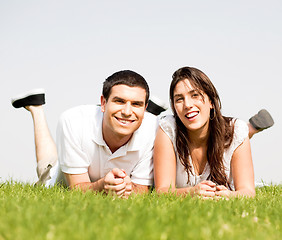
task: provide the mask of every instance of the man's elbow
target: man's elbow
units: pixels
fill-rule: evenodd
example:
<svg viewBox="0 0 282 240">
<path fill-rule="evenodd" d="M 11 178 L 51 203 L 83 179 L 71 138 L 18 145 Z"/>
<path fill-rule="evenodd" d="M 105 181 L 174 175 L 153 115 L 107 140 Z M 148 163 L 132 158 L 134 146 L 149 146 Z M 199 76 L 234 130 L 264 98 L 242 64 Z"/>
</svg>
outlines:
<svg viewBox="0 0 282 240">
<path fill-rule="evenodd" d="M 132 182 L 132 186 L 133 190 L 134 193 L 141 194 L 148 193 L 150 188 L 150 186 L 143 185 L 137 184 Z"/>
</svg>

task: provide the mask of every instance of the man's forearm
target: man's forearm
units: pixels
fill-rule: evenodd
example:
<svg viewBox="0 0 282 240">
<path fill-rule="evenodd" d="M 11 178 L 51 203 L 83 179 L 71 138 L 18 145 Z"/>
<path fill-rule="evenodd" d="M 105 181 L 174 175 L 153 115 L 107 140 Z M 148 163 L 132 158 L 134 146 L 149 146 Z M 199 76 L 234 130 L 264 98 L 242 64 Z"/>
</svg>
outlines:
<svg viewBox="0 0 282 240">
<path fill-rule="evenodd" d="M 104 190 L 104 178 L 102 178 L 94 182 L 82 182 L 71 185 L 70 186 L 71 189 L 80 189 L 84 192 L 90 190 L 100 192 Z"/>
<path fill-rule="evenodd" d="M 66 180 L 71 190 L 72 189 L 80 189 L 85 192 L 86 191 L 90 190 L 95 191 L 101 191 L 104 189 L 105 181 L 104 182 L 104 177 L 94 182 L 91 182 L 90 178 L 88 174 L 89 173 L 77 174 L 72 174 L 64 173 Z"/>
</svg>

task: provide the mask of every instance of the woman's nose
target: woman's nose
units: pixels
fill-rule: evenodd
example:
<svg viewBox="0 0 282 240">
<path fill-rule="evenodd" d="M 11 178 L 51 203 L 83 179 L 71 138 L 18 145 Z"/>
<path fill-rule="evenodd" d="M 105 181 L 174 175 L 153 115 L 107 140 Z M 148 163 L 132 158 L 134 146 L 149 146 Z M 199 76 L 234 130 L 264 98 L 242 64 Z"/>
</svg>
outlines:
<svg viewBox="0 0 282 240">
<path fill-rule="evenodd" d="M 185 97 L 184 102 L 185 109 L 186 108 L 191 108 L 193 105 L 193 100 L 191 98 L 187 97 Z"/>
</svg>

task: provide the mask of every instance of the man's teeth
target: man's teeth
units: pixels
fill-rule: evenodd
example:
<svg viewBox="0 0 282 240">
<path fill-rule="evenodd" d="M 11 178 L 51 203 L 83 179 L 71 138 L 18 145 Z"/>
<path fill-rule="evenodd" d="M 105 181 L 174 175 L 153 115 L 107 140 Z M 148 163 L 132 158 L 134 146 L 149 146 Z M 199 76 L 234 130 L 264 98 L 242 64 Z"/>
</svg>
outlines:
<svg viewBox="0 0 282 240">
<path fill-rule="evenodd" d="M 126 120 L 124 120 L 120 119 L 119 121 L 124 124 L 130 123 L 132 121 Z"/>
</svg>

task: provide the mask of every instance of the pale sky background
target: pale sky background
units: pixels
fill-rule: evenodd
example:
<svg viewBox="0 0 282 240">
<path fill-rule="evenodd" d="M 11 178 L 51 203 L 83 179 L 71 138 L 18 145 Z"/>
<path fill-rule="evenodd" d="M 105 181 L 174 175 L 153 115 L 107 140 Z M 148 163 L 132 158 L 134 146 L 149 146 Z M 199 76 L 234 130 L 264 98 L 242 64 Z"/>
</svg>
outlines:
<svg viewBox="0 0 282 240">
<path fill-rule="evenodd" d="M 282 0 L 242 0 L 232 1 L 222 0 L 218 1 L 204 0 L 193 1 L 185 0 L 148 0 L 90 1 L 56 0 L 42 1 L 0 0 L 0 73 L 1 85 L 0 104 L 1 108 L 0 141 L 0 181 L 12 179 L 25 182 L 33 182 L 37 180 L 33 134 L 33 127 L 30 114 L 25 109 L 14 109 L 10 102 L 11 97 L 29 89 L 41 87 L 45 88 L 47 102 L 45 109 L 50 130 L 55 138 L 58 117 L 64 110 L 77 105 L 99 103 L 103 80 L 118 70 L 129 69 L 136 71 L 145 77 L 151 87 L 151 93 L 168 102 L 168 91 L 172 73 L 181 66 L 194 66 L 205 72 L 213 82 L 221 97 L 224 115 L 234 116 L 246 121 L 261 108 L 269 109 L 275 121 L 275 126 L 255 136 L 251 141 L 256 182 L 282 183 L 281 135 L 282 131 L 282 86 L 281 82 L 282 54 Z"/>
</svg>

